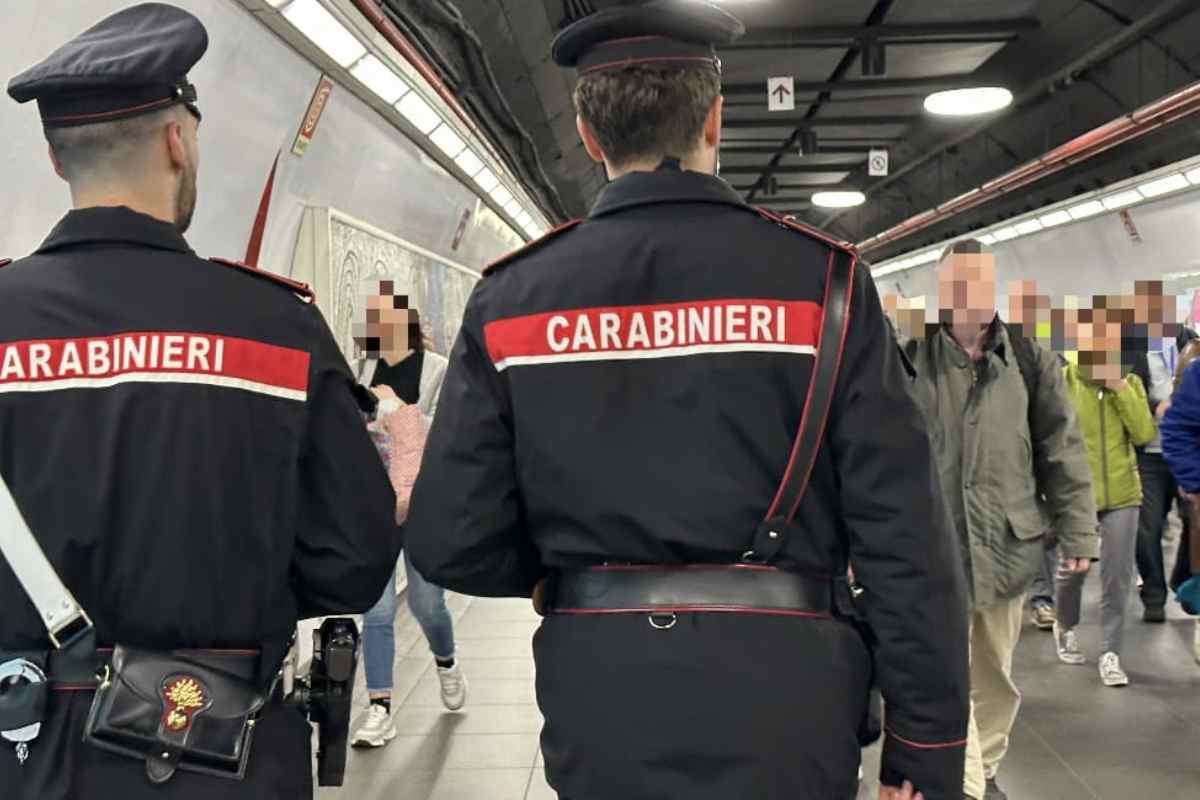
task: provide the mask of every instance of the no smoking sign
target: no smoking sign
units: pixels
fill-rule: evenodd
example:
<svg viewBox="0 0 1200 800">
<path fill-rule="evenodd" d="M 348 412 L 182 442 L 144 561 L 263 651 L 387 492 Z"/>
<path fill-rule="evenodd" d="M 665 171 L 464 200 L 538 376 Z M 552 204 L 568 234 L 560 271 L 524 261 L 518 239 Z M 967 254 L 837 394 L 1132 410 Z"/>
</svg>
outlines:
<svg viewBox="0 0 1200 800">
<path fill-rule="evenodd" d="M 882 149 L 873 149 L 869 151 L 868 162 L 868 175 L 872 177 L 880 177 L 887 176 L 889 171 L 889 151 Z"/>
</svg>

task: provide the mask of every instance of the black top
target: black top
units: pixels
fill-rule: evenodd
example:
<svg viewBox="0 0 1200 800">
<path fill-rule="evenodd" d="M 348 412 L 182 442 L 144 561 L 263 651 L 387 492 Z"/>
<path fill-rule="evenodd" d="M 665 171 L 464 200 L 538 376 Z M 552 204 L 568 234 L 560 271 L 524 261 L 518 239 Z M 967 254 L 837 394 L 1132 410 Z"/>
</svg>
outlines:
<svg viewBox="0 0 1200 800">
<path fill-rule="evenodd" d="M 402 544 L 394 518 L 394 493 L 353 400 L 354 379 L 319 311 L 287 288 L 195 256 L 175 227 L 124 208 L 96 208 L 68 213 L 34 254 L 0 269 L 0 471 L 52 564 L 94 621 L 99 642 L 153 648 L 256 648 L 268 643 L 286 645 L 299 618 L 367 610 L 377 601 Z M 6 563 L 0 558 L 0 650 L 47 647 L 45 628 Z"/>
<path fill-rule="evenodd" d="M 199 19 L 182 9 L 162 3 L 144 3 L 121 10 L 105 18 L 54 51 L 50 56 L 10 80 L 7 93 L 20 104 L 36 99 L 45 127 L 65 127 L 122 119 L 156 111 L 181 102 L 198 117 L 195 88 L 187 81 L 187 74 L 208 48 L 207 31 Z"/>
<path fill-rule="evenodd" d="M 384 359 L 379 359 L 371 385 L 373 387 L 384 385 L 389 386 L 404 403 L 411 405 L 418 403 L 420 396 L 420 385 L 424 356 L 424 351 L 417 350 L 395 365 L 388 365 Z"/>
<path fill-rule="evenodd" d="M 526 597 L 549 570 L 610 562 L 648 564 L 731 563 L 746 551 L 779 486 L 805 406 L 833 243 L 755 212 L 721 178 L 668 168 L 624 176 L 604 188 L 589 218 L 517 255 L 485 276 L 473 291 L 450 363 L 409 515 L 409 552 L 419 572 L 438 585 L 469 594 Z M 885 774 L 910 778 L 930 796 L 961 795 L 962 748 L 967 722 L 966 596 L 962 562 L 938 484 L 930 440 L 900 352 L 889 332 L 874 283 L 862 264 L 856 267 L 848 333 L 832 411 L 810 484 L 776 565 L 810 573 L 844 577 L 849 559 L 870 600 L 867 611 L 878 640 L 878 679 L 888 702 L 888 725 L 897 737 L 884 750 Z"/>
</svg>

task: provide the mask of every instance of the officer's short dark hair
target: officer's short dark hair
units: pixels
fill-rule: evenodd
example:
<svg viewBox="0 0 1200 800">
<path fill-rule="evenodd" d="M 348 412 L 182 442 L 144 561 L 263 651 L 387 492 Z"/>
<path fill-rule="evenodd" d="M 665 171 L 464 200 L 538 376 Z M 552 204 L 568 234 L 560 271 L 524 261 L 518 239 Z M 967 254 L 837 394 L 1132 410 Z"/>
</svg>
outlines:
<svg viewBox="0 0 1200 800">
<path fill-rule="evenodd" d="M 944 248 L 939 258 L 939 263 L 945 260 L 952 255 L 959 254 L 991 254 L 993 251 L 989 246 L 976 239 L 963 239 L 955 242 Z"/>
<path fill-rule="evenodd" d="M 68 182 L 84 178 L 102 168 L 108 171 L 118 171 L 138 154 L 151 137 L 158 132 L 170 121 L 185 119 L 187 112 L 182 105 L 177 105 L 159 111 L 134 117 L 81 126 L 44 129 L 46 138 L 61 166 Z"/>
<path fill-rule="evenodd" d="M 715 70 L 706 65 L 693 67 L 661 67 L 633 66 L 615 70 L 602 70 L 582 76 L 574 93 L 576 109 L 597 139 L 606 157 L 618 167 L 636 160 L 669 157 L 684 158 L 697 147 L 709 109 L 720 94 L 720 78 Z"/>
</svg>

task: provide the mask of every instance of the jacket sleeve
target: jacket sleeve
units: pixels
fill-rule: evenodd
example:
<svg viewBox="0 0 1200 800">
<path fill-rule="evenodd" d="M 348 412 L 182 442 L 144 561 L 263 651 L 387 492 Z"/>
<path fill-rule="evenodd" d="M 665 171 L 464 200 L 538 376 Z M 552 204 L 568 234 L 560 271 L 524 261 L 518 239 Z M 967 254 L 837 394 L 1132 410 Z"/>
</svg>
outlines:
<svg viewBox="0 0 1200 800">
<path fill-rule="evenodd" d="M 307 421 L 298 461 L 298 528 L 292 557 L 291 576 L 301 619 L 330 614 L 361 613 L 374 606 L 393 572 L 402 544 L 402 534 L 394 519 L 395 497 L 379 455 L 366 430 L 354 393 L 355 380 L 322 318 L 317 320 L 320 330 L 311 357 Z"/>
<path fill-rule="evenodd" d="M 437 585 L 470 595 L 530 597 L 545 568 L 527 530 L 515 474 L 513 429 L 507 389 L 482 345 L 483 334 L 478 311 L 479 297 L 489 279 L 485 279 L 474 292 L 452 354 L 412 500 L 407 525 L 409 554 L 418 572 Z"/>
<path fill-rule="evenodd" d="M 850 535 L 850 559 L 864 592 L 866 614 L 876 639 L 877 679 L 887 704 L 887 729 L 880 780 L 898 787 L 907 778 L 928 798 L 961 798 L 969 696 L 966 586 L 960 552 L 940 486 L 930 438 L 899 351 L 885 321 L 870 273 L 860 266 L 856 274 L 851 319 L 828 436 L 841 490 L 840 504 Z"/>
<path fill-rule="evenodd" d="M 1126 377 L 1126 386 L 1116 394 L 1117 408 L 1123 424 L 1131 440 L 1136 447 L 1143 447 L 1153 441 L 1157 432 L 1153 415 L 1149 409 L 1149 402 L 1144 384 L 1134 373 Z"/>
<path fill-rule="evenodd" d="M 1195 361 L 1185 369 L 1180 387 L 1172 399 L 1172 405 L 1166 413 L 1161 424 L 1163 455 L 1181 488 L 1188 493 L 1200 492 L 1200 361 Z"/>
<path fill-rule="evenodd" d="M 1043 497 L 1063 556 L 1074 558 L 1099 558 L 1099 542 L 1095 501 L 1087 452 L 1078 423 L 1076 410 L 1067 390 L 1062 367 L 1053 353 L 1033 343 L 1038 369 L 1037 397 L 1029 400 L 1036 404 L 1032 418 L 1035 429 L 1030 431 L 1038 493 Z"/>
<path fill-rule="evenodd" d="M 419 406 L 403 404 L 393 400 L 397 407 L 386 407 L 381 403 L 379 423 L 387 434 L 388 452 L 386 462 L 391 483 L 396 495 L 396 521 L 402 525 L 408 514 L 413 487 L 418 473 L 427 435 L 425 421 Z"/>
</svg>

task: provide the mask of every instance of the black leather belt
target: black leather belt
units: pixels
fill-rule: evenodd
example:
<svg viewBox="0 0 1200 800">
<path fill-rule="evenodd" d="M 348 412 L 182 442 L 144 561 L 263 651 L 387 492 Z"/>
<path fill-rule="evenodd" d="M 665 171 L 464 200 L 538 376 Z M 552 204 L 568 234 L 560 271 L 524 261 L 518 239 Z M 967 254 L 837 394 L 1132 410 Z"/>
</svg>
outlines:
<svg viewBox="0 0 1200 800">
<path fill-rule="evenodd" d="M 786 572 L 770 566 L 747 564 L 721 564 L 717 565 L 649 566 L 607 565 L 581 570 L 562 571 L 556 576 L 549 605 L 552 614 L 691 613 L 740 613 L 825 618 L 841 607 L 841 598 L 835 596 L 836 587 L 846 582 Z"/>
</svg>

